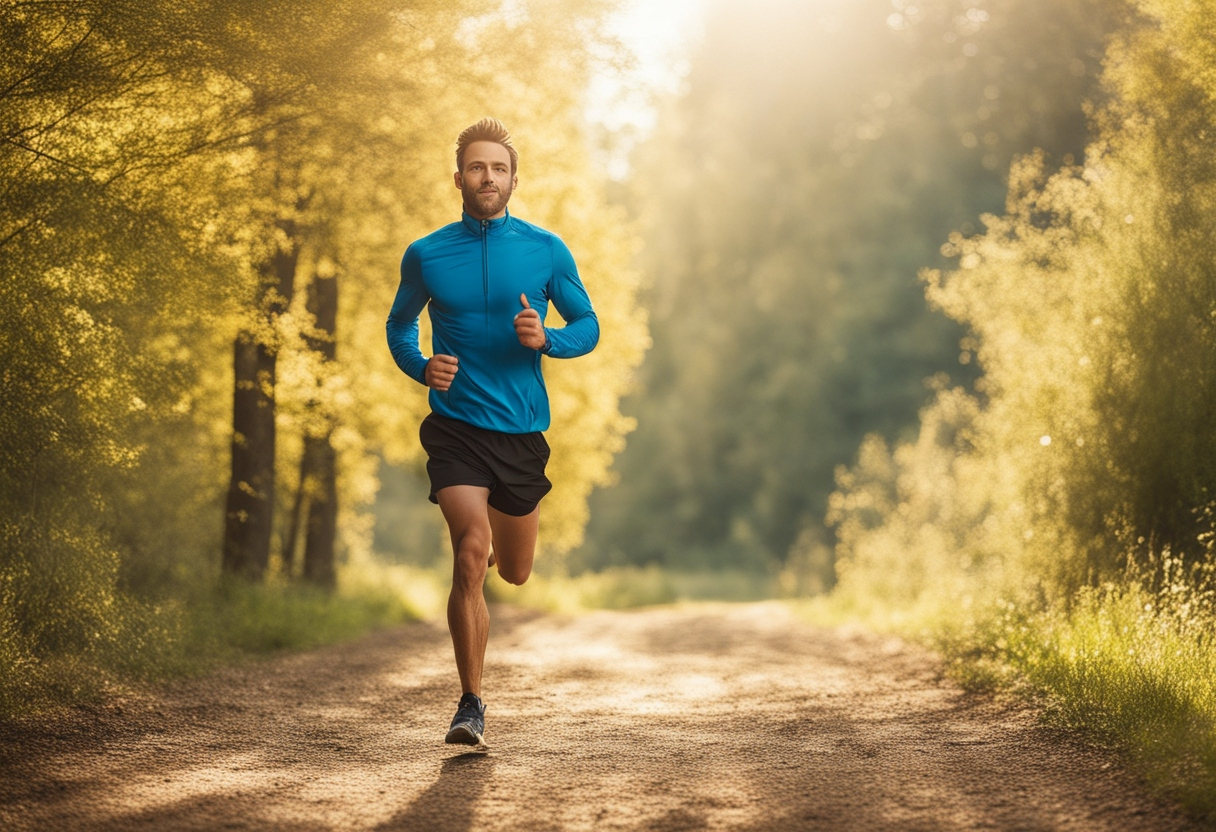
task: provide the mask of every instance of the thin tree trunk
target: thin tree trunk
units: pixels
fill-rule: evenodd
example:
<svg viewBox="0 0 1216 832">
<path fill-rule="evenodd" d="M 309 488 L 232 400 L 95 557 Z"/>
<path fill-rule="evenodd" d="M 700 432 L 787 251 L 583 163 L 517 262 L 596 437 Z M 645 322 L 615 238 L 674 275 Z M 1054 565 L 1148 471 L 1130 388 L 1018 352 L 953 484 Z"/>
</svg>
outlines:
<svg viewBox="0 0 1216 832">
<path fill-rule="evenodd" d="M 234 394 L 231 475 L 226 504 L 224 545 L 222 564 L 224 572 L 259 581 L 268 568 L 274 507 L 276 345 L 265 343 L 252 331 L 244 330 L 237 336 L 234 348 Z M 292 296 L 298 255 L 295 247 L 296 225 L 294 220 L 278 220 L 275 225 L 287 240 L 260 269 L 259 309 L 265 329 L 272 332 L 277 319 L 286 309 Z"/>
<path fill-rule="evenodd" d="M 313 467 L 311 478 L 316 487 L 316 495 L 308 501 L 305 546 L 303 560 L 303 576 L 306 581 L 321 586 L 332 587 L 336 584 L 335 557 L 337 505 L 336 474 L 336 453 L 330 440 L 330 434 L 323 437 L 308 437 L 305 443 L 312 446 L 305 452 Z"/>
<path fill-rule="evenodd" d="M 303 561 L 303 578 L 311 583 L 332 588 L 336 582 L 335 562 L 336 522 L 338 505 L 336 482 L 336 452 L 332 445 L 333 413 L 327 412 L 324 419 L 325 429 L 322 433 L 306 435 L 301 470 L 301 483 L 306 485 L 307 515 Z M 314 332 L 306 337 L 309 348 L 320 354 L 324 363 L 333 362 L 336 356 L 336 324 L 338 297 L 338 279 L 336 275 L 323 277 L 318 275 L 310 282 L 306 307 L 315 316 Z"/>
<path fill-rule="evenodd" d="M 302 456 L 300 475 L 294 498 L 282 555 L 284 574 L 289 578 L 295 577 L 296 569 L 296 560 L 299 546 L 301 522 L 307 510 L 306 464 Z"/>
</svg>

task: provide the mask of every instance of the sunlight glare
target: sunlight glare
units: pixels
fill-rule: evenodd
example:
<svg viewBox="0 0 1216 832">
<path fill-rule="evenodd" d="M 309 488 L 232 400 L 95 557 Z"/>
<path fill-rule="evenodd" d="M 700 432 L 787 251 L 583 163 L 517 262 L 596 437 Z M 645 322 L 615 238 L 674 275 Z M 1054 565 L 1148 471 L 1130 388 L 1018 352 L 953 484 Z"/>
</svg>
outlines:
<svg viewBox="0 0 1216 832">
<path fill-rule="evenodd" d="M 633 64 L 623 69 L 606 64 L 593 78 L 588 93 L 586 113 L 589 122 L 602 127 L 612 138 L 607 149 L 609 174 L 613 179 L 622 180 L 629 171 L 628 155 L 633 146 L 652 132 L 657 120 L 656 98 L 676 93 L 689 70 L 688 52 L 701 33 L 705 0 L 668 0 L 662 4 L 639 0 L 625 0 L 617 12 L 611 16 L 607 28 L 609 34 L 619 39 L 631 58 Z"/>
</svg>

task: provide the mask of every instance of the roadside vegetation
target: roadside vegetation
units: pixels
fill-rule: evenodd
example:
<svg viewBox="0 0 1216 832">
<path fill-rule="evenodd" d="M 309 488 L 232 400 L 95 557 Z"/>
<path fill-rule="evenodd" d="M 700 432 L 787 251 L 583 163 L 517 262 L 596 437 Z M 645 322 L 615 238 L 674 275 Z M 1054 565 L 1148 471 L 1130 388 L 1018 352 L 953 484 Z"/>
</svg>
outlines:
<svg viewBox="0 0 1216 832">
<path fill-rule="evenodd" d="M 964 680 L 975 685 L 1017 685 L 1041 697 L 1052 717 L 1126 749 L 1152 782 L 1201 817 L 1216 821 L 1216 527 L 1216 156 L 1212 152 L 1216 129 L 1216 45 L 1204 3 L 1138 2 L 1139 19 L 1109 42 L 1102 75 L 1108 102 L 1091 114 L 1097 131 L 1081 163 L 1050 171 L 1039 154 L 1014 165 L 1005 213 L 985 217 L 982 234 L 951 234 L 942 251 L 958 260 L 956 268 L 923 272 L 930 301 L 970 329 L 962 348 L 984 371 L 973 392 L 943 381 L 922 415 L 918 437 L 892 446 L 876 435 L 867 439 L 853 468 L 841 469 L 828 516 L 839 534 L 835 606 L 925 637 L 942 648 Z"/>
<path fill-rule="evenodd" d="M 116 683 L 204 666 L 220 656 L 325 643 L 406 615 L 410 604 L 350 572 L 372 567 L 372 510 L 382 467 L 420 468 L 417 427 L 426 409 L 426 391 L 399 372 L 385 348 L 384 322 L 397 285 L 400 256 L 410 241 L 460 217 L 459 193 L 452 187 L 455 136 L 490 112 L 512 127 L 522 163 L 512 212 L 559 232 L 577 256 L 606 334 L 594 355 L 573 366 L 547 369 L 555 416 L 551 477 L 558 485 L 540 532 L 544 544 L 560 552 L 581 537 L 588 498 L 631 424 L 616 407 L 646 344 L 644 316 L 635 301 L 634 231 L 586 174 L 591 151 L 583 125 L 583 95 L 595 60 L 611 64 L 617 54 L 596 27 L 610 6 L 602 0 L 538 0 L 506 6 L 494 0 L 367 0 L 237 3 L 185 0 L 38 3 L 0 0 L 0 470 L 0 717 L 49 703 L 74 701 Z"/>
<path fill-rule="evenodd" d="M 403 567 L 368 566 L 340 568 L 338 591 L 277 578 L 260 584 L 228 579 L 190 591 L 183 589 L 156 605 L 129 596 L 121 598 L 110 612 L 105 631 L 96 632 L 87 650 L 59 651 L 23 665 L 10 660 L 0 690 L 0 718 L 9 718 L 50 708 L 127 693 L 146 683 L 201 673 L 220 665 L 242 662 L 282 651 L 307 649 L 350 640 L 379 628 L 436 614 L 438 590 L 429 575 L 415 575 Z"/>
</svg>

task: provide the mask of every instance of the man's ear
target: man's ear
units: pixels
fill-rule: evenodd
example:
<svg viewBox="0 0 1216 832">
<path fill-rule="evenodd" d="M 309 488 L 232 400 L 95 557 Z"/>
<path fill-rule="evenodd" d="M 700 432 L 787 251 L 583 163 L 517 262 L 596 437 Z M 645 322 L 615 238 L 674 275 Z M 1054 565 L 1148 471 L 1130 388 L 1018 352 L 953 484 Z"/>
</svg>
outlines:
<svg viewBox="0 0 1216 832">
<path fill-rule="evenodd" d="M 462 189 L 462 174 L 458 171 L 454 173 L 454 182 L 457 189 Z"/>
</svg>

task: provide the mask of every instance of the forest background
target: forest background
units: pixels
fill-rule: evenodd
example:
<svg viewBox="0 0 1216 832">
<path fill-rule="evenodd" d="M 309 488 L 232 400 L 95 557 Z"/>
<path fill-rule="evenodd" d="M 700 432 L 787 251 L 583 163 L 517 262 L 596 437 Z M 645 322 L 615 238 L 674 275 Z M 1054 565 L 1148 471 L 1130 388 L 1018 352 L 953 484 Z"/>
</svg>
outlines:
<svg viewBox="0 0 1216 832">
<path fill-rule="evenodd" d="M 415 437 L 426 395 L 391 364 L 382 330 L 404 245 L 455 217 L 452 146 L 459 129 L 490 112 L 514 128 L 522 166 L 512 212 L 557 232 L 571 245 L 604 327 L 600 348 L 577 362 L 546 362 L 554 414 L 553 496 L 544 504 L 540 574 L 519 592 L 491 583 L 497 597 L 551 606 L 640 604 L 686 597 L 825 597 L 807 615 L 849 616 L 932 640 L 970 686 L 1015 688 L 1040 698 L 1053 716 L 1125 746 L 1150 778 L 1202 816 L 1216 812 L 1216 695 L 1213 489 L 1216 485 L 1216 274 L 1212 266 L 1216 48 L 1210 0 L 856 0 L 709 2 L 680 91 L 657 102 L 658 127 L 643 139 L 587 124 L 585 95 L 593 74 L 625 69 L 629 52 L 608 33 L 613 4 L 601 0 L 65 3 L 0 2 L 0 170 L 0 709 L 12 715 L 256 651 L 330 641 L 426 608 L 442 595 L 447 544 L 426 492 Z M 627 176 L 609 177 L 607 160 L 629 149 Z"/>
</svg>

